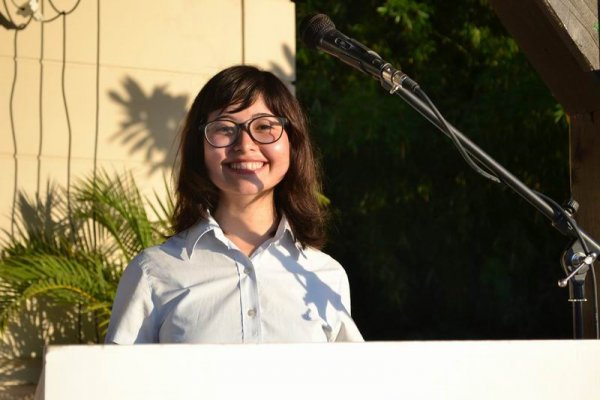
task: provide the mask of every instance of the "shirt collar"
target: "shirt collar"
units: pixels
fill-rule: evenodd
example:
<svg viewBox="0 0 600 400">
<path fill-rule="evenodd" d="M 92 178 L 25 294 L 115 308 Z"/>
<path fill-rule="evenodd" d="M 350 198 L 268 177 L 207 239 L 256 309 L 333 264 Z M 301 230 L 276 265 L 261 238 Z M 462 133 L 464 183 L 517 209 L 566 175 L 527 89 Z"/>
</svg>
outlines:
<svg viewBox="0 0 600 400">
<path fill-rule="evenodd" d="M 192 259 L 193 251 L 200 239 L 207 233 L 211 231 L 215 231 L 215 234 L 219 235 L 222 231 L 217 221 L 208 212 L 208 219 L 200 221 L 188 229 L 185 246 L 189 261 Z M 285 215 L 283 215 L 280 221 L 274 237 L 275 241 L 280 241 L 286 233 L 289 233 L 290 238 L 303 256 L 306 257 L 304 250 L 300 243 L 296 241 L 295 236 Z"/>
<path fill-rule="evenodd" d="M 282 215 L 279 225 L 274 236 L 275 241 L 280 241 L 286 233 L 289 233 L 290 238 L 302 256 L 306 258 L 306 254 L 305 253 L 302 245 L 297 241 L 292 229 L 286 216 Z"/>
<path fill-rule="evenodd" d="M 273 237 L 274 237 L 275 240 L 280 240 L 286 232 L 289 232 L 291 236 L 292 240 L 296 241 L 295 240 L 293 233 L 293 232 L 285 215 L 284 214 L 280 220 L 280 221 L 276 231 Z"/>
<path fill-rule="evenodd" d="M 191 260 L 193 253 L 194 248 L 200 239 L 207 233 L 216 229 L 221 230 L 221 229 L 215 219 L 208 213 L 208 219 L 204 220 L 205 219 L 201 220 L 190 228 L 187 233 L 185 248 L 189 259 Z"/>
</svg>

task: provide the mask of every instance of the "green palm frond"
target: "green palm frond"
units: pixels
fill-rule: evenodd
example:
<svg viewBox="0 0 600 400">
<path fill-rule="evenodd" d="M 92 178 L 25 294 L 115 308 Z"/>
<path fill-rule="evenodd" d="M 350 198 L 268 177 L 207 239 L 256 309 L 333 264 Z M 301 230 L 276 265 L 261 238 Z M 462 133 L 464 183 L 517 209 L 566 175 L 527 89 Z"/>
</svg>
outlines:
<svg viewBox="0 0 600 400">
<path fill-rule="evenodd" d="M 48 184 L 45 196 L 32 198 L 24 194 L 19 195 L 17 230 L 13 236 L 5 232 L 0 259 L 0 334 L 5 330 L 11 320 L 18 316 L 27 302 L 35 298 L 42 298 L 58 304 L 75 305 L 84 312 L 93 314 L 98 332 L 103 335 L 107 330 L 112 305 L 123 268 L 141 249 L 160 243 L 168 231 L 168 215 L 172 212 L 173 204 L 171 199 L 162 202 L 155 193 L 157 206 L 150 205 L 142 195 L 131 174 L 111 176 L 104 171 L 76 182 L 68 199 L 66 190 Z M 151 220 L 145 210 L 148 204 L 156 216 L 156 221 Z"/>
<path fill-rule="evenodd" d="M 94 180 L 93 176 L 79 182 L 74 191 L 75 202 L 81 206 L 77 209 L 79 219 L 83 218 L 96 221 L 100 226 L 108 232 L 126 259 L 130 259 L 143 249 L 156 244 L 157 239 L 145 209 L 145 203 L 137 186 L 131 174 L 111 178 L 106 172 L 100 172 Z"/>
<path fill-rule="evenodd" d="M 13 254 L 34 252 L 40 252 L 54 254 L 63 254 L 70 246 L 66 239 L 69 235 L 70 228 L 67 220 L 66 201 L 62 190 L 53 185 L 48 185 L 44 199 L 38 196 L 32 198 L 20 192 L 17 201 L 17 208 L 16 233 L 12 236 L 5 231 L 3 247 L 4 251 Z"/>
<path fill-rule="evenodd" d="M 0 299 L 0 330 L 4 330 L 11 319 L 16 316 L 26 301 L 43 296 L 60 304 L 80 304 L 89 309 L 98 310 L 100 318 L 109 318 L 111 305 L 116 291 L 117 282 L 106 279 L 107 275 L 102 270 L 108 266 L 102 264 L 99 260 L 89 259 L 73 259 L 54 255 L 36 254 L 29 254 L 7 257 L 0 262 L 0 286 L 3 290 Z"/>
</svg>

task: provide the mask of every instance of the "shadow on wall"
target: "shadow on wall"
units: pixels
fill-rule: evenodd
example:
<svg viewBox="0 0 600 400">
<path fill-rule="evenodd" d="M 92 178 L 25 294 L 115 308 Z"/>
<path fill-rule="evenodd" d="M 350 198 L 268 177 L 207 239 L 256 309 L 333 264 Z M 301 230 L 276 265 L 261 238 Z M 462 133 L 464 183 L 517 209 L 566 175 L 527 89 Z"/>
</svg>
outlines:
<svg viewBox="0 0 600 400">
<path fill-rule="evenodd" d="M 146 94 L 140 84 L 128 75 L 123 81 L 123 87 L 121 91 L 112 90 L 108 92 L 109 98 L 122 107 L 124 118 L 120 123 L 120 130 L 111 136 L 111 141 L 119 141 L 122 145 L 127 147 L 130 155 L 136 155 L 141 152 L 145 152 L 145 159 L 149 167 L 149 175 L 160 169 L 169 169 L 173 164 L 176 145 L 176 138 L 180 124 L 185 116 L 188 99 L 188 95 L 175 95 L 167 92 L 167 85 L 156 86 L 151 93 Z"/>
<path fill-rule="evenodd" d="M 269 70 L 283 81 L 288 87 L 292 93 L 295 93 L 295 70 L 296 72 L 295 63 L 296 61 L 295 54 L 292 49 L 287 45 L 282 46 L 282 51 L 287 63 L 291 68 L 291 73 L 287 74 L 281 66 L 275 63 L 271 62 L 270 65 Z"/>
<path fill-rule="evenodd" d="M 110 141 L 116 141 L 128 148 L 129 154 L 133 156 L 143 152 L 149 167 L 149 175 L 160 169 L 172 168 L 177 145 L 176 138 L 187 111 L 188 95 L 184 94 L 177 95 L 169 93 L 166 84 L 157 86 L 148 95 L 144 90 L 139 82 L 127 75 L 123 81 L 121 90 L 110 90 L 108 94 L 109 98 L 122 107 L 124 117 L 120 124 L 120 130 L 112 135 Z M 286 73 L 283 67 L 275 63 L 271 62 L 268 69 L 285 82 L 293 94 L 295 90 L 295 73 Z M 295 55 L 288 45 L 281 47 L 288 64 L 293 67 L 295 63 Z M 199 92 L 200 87 L 194 89 Z M 295 67 L 290 69 L 295 72 Z"/>
<path fill-rule="evenodd" d="M 26 303 L 23 310 L 18 318 L 10 323 L 6 332 L 1 335 L 0 350 L 0 384 L 36 384 L 41 368 L 43 351 L 46 344 L 95 343 L 93 323 L 89 315 L 78 313 L 76 309 L 41 301 L 32 300 Z"/>
</svg>

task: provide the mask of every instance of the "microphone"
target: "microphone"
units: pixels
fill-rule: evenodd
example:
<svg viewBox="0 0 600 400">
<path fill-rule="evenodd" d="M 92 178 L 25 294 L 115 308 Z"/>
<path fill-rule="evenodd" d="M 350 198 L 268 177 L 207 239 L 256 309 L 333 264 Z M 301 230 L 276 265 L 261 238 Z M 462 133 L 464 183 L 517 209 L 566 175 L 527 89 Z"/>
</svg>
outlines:
<svg viewBox="0 0 600 400">
<path fill-rule="evenodd" d="M 377 53 L 337 30 L 334 24 L 328 16 L 323 14 L 313 14 L 304 18 L 300 25 L 300 37 L 307 47 L 314 49 L 319 49 L 339 59 L 354 68 L 381 81 L 382 85 L 393 94 L 401 87 L 414 92 L 418 88 L 418 84 L 401 71 L 395 68 L 389 63 L 383 60 Z"/>
</svg>

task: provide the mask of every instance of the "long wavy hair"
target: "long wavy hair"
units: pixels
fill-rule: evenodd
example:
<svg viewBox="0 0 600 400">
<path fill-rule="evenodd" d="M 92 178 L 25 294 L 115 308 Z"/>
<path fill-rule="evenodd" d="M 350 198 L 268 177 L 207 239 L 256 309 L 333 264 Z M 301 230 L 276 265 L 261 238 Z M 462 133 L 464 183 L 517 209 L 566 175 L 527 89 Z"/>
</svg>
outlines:
<svg viewBox="0 0 600 400">
<path fill-rule="evenodd" d="M 290 143 L 290 166 L 282 181 L 275 188 L 275 208 L 280 217 L 283 213 L 287 217 L 295 238 L 303 246 L 322 247 L 325 242 L 326 210 L 319 204 L 318 195 L 321 190 L 320 174 L 309 137 L 306 118 L 297 100 L 277 77 L 268 71 L 263 71 L 255 67 L 239 65 L 230 67 L 213 76 L 200 91 L 187 115 L 180 137 L 180 142 L 177 160 L 178 171 L 176 181 L 174 213 L 172 217 L 172 228 L 175 234 L 185 230 L 200 220 L 208 218 L 207 210 L 214 213 L 219 201 L 219 191 L 209 178 L 204 159 L 204 136 L 199 127 L 207 122 L 208 115 L 214 111 L 222 110 L 231 105 L 237 106 L 233 113 L 251 106 L 260 95 L 269 109 L 276 115 L 286 117 L 289 122 L 285 127 Z"/>
</svg>

